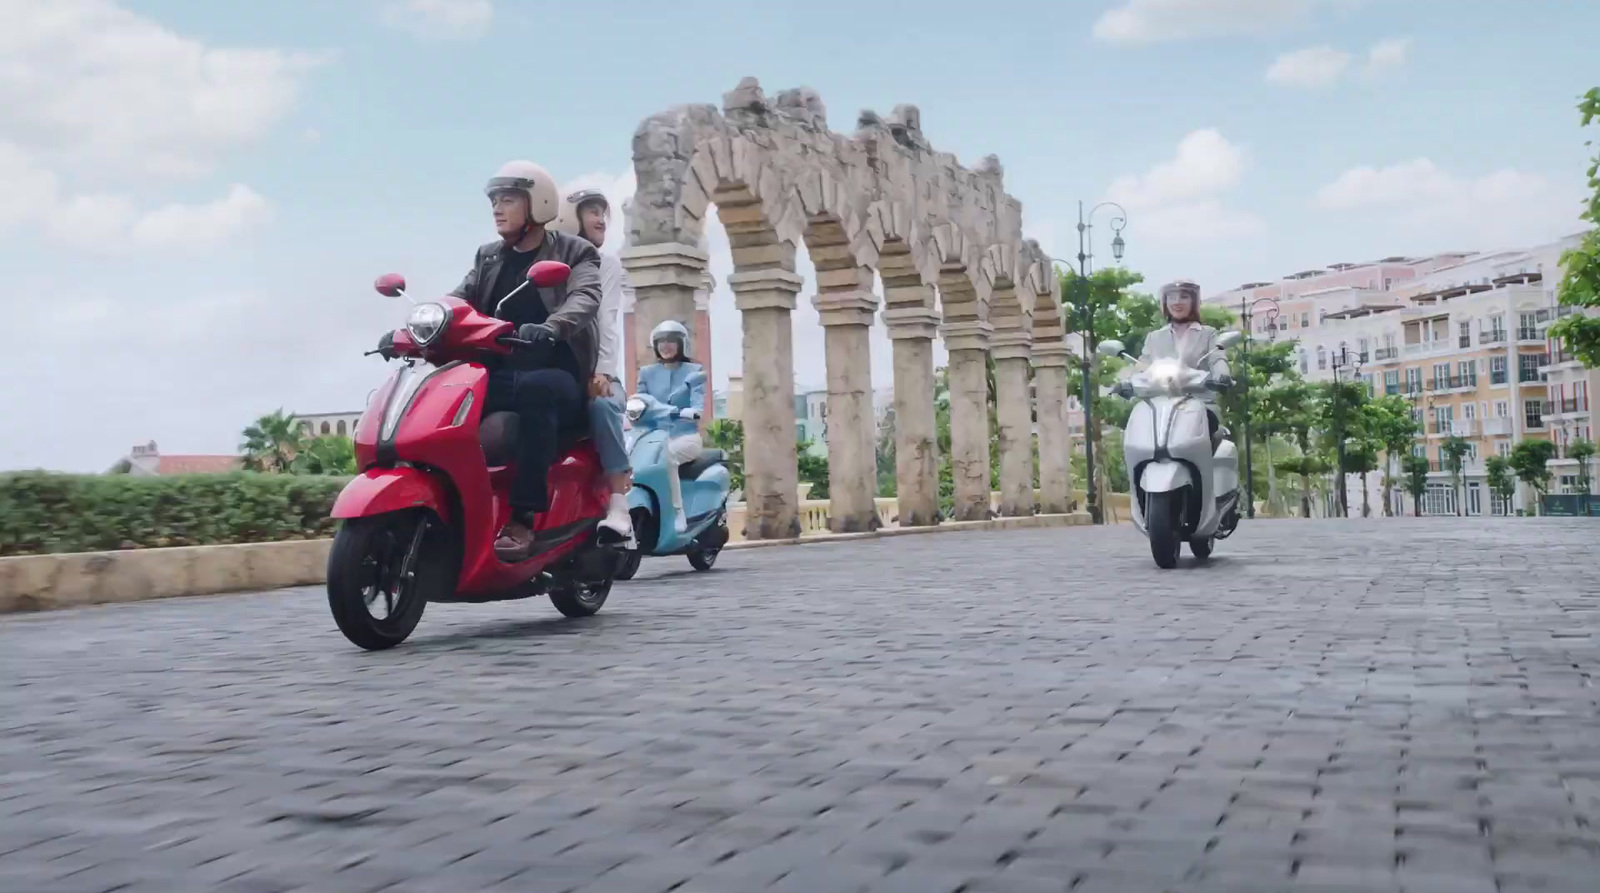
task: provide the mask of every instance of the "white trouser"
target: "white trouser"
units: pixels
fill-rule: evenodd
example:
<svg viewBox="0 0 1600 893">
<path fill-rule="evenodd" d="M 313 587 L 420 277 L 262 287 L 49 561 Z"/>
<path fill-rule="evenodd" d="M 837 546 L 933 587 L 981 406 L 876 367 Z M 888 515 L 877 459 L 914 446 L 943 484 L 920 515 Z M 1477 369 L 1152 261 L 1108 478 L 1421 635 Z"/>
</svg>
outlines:
<svg viewBox="0 0 1600 893">
<path fill-rule="evenodd" d="M 702 440 L 698 433 L 670 438 L 666 445 L 666 454 L 669 466 L 668 471 L 672 503 L 681 517 L 683 510 L 682 490 L 679 474 L 679 465 L 697 459 L 703 452 Z"/>
</svg>

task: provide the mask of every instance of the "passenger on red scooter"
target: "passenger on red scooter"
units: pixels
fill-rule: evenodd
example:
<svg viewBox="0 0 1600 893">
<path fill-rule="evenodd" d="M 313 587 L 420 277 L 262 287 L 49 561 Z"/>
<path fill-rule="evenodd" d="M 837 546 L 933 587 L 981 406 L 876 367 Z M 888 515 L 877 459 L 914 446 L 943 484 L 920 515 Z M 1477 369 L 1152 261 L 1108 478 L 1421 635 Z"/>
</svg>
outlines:
<svg viewBox="0 0 1600 893">
<path fill-rule="evenodd" d="M 556 184 L 545 169 L 529 161 L 510 161 L 485 186 L 500 239 L 478 248 L 472 269 L 452 293 L 484 312 L 518 325 L 518 337 L 538 345 L 489 362 L 490 376 L 485 413 L 510 410 L 518 414 L 517 458 L 510 500 L 512 515 L 494 544 L 497 556 L 508 563 L 526 559 L 534 552 L 533 515 L 549 509 L 548 472 L 556 459 L 562 431 L 585 426 L 585 391 L 596 370 L 598 345 L 597 316 L 601 300 L 600 261 L 595 247 L 583 238 L 545 229 L 558 215 L 561 203 Z M 513 294 L 535 261 L 556 260 L 571 268 L 566 285 L 545 289 L 528 286 Z"/>
<path fill-rule="evenodd" d="M 623 423 L 626 394 L 620 378 L 622 371 L 622 294 L 624 271 L 616 254 L 601 253 L 602 296 L 598 320 L 598 365 L 587 389 L 591 436 L 611 490 L 607 515 L 599 524 L 601 532 L 621 541 L 633 540 L 633 528 L 629 512 L 628 493 L 631 487 L 631 465 L 624 438 Z M 611 208 L 603 192 L 597 189 L 580 189 L 565 197 L 560 217 L 552 228 L 561 232 L 581 236 L 599 249 L 604 247 Z"/>
</svg>

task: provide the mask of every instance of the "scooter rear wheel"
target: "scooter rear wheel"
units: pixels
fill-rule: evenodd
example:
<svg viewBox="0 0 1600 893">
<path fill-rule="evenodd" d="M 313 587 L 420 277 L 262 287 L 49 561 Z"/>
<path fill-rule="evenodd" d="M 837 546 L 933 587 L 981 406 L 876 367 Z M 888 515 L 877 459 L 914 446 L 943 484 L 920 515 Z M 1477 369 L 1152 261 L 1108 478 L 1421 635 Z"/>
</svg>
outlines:
<svg viewBox="0 0 1600 893">
<path fill-rule="evenodd" d="M 1200 560 L 1207 560 L 1214 550 L 1215 538 L 1196 538 L 1189 541 L 1190 548 L 1193 555 Z"/>
<path fill-rule="evenodd" d="M 615 580 L 631 580 L 636 574 L 642 563 L 642 551 L 637 549 L 629 551 L 619 564 L 615 576 Z"/>
<path fill-rule="evenodd" d="M 416 627 L 436 586 L 453 583 L 453 570 L 447 566 L 447 555 L 431 532 L 437 529 L 426 512 L 414 511 L 345 520 L 335 536 L 328 560 L 327 579 L 328 604 L 337 626 L 350 642 L 368 651 L 384 650 L 402 643 Z M 383 617 L 375 616 L 375 610 L 381 606 Z"/>
<path fill-rule="evenodd" d="M 602 583 L 594 583 L 571 580 L 565 581 L 549 593 L 549 598 L 555 608 L 566 617 L 577 618 L 592 616 L 599 611 L 607 599 L 612 586 L 612 580 L 608 579 Z"/>
<path fill-rule="evenodd" d="M 1152 554 L 1157 566 L 1163 569 L 1171 569 L 1177 566 L 1182 540 L 1179 534 L 1182 511 L 1184 490 L 1148 494 L 1146 508 L 1146 522 Z"/>
</svg>

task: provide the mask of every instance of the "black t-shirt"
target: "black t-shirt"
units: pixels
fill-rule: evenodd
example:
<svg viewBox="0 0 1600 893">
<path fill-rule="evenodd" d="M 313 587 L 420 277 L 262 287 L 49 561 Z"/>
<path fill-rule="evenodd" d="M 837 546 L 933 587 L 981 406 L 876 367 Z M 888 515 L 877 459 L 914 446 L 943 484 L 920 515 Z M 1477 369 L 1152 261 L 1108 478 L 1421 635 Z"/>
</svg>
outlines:
<svg viewBox="0 0 1600 893">
<path fill-rule="evenodd" d="M 520 291 L 502 307 L 499 303 L 525 282 L 538 250 L 524 252 L 513 249 L 507 249 L 489 296 L 488 312 L 517 325 L 546 322 L 550 313 L 532 284 Z M 578 369 L 576 359 L 569 345 L 559 341 L 552 349 L 520 349 L 509 357 L 509 367 L 515 369 L 559 368 L 570 373 L 581 386 L 585 384 Z"/>
</svg>

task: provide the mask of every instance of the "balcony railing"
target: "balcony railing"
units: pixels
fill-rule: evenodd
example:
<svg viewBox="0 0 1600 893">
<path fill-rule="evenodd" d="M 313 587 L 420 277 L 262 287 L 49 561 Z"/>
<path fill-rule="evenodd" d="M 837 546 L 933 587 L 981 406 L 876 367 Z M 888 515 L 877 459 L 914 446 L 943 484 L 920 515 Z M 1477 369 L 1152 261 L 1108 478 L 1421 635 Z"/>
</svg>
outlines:
<svg viewBox="0 0 1600 893">
<path fill-rule="evenodd" d="M 1453 376 L 1447 377 L 1443 376 L 1432 378 L 1432 389 L 1437 391 L 1461 389 L 1472 389 L 1477 387 L 1477 379 L 1475 374 L 1470 376 Z"/>
<path fill-rule="evenodd" d="M 1525 415 L 1525 428 L 1530 429 L 1543 429 L 1546 427 L 1542 417 L 1539 416 L 1529 417 Z"/>
<path fill-rule="evenodd" d="M 1493 330 L 1480 333 L 1479 341 L 1480 345 L 1503 343 L 1507 340 L 1507 333 L 1503 330 Z"/>
<path fill-rule="evenodd" d="M 1497 370 L 1491 369 L 1490 376 L 1490 385 L 1506 385 L 1509 377 L 1507 371 L 1503 369 Z"/>
<path fill-rule="evenodd" d="M 1518 340 L 1522 342 L 1526 342 L 1545 341 L 1545 330 L 1536 328 L 1518 328 Z"/>
<path fill-rule="evenodd" d="M 1577 397 L 1559 400 L 1549 400 L 1545 402 L 1543 412 L 1545 416 L 1576 413 L 1584 410 L 1588 407 L 1580 407 L 1581 402 Z"/>
<path fill-rule="evenodd" d="M 1507 416 L 1482 419 L 1483 435 L 1490 436 L 1505 436 L 1511 434 L 1511 421 Z"/>
<path fill-rule="evenodd" d="M 1470 419 L 1457 419 L 1440 422 L 1432 422 L 1427 425 L 1428 434 L 1435 436 L 1447 436 L 1468 437 L 1473 436 L 1474 420 Z"/>
<path fill-rule="evenodd" d="M 1374 350 L 1374 358 L 1376 362 L 1383 362 L 1393 360 L 1399 358 L 1399 349 L 1396 347 L 1385 347 Z"/>
</svg>

